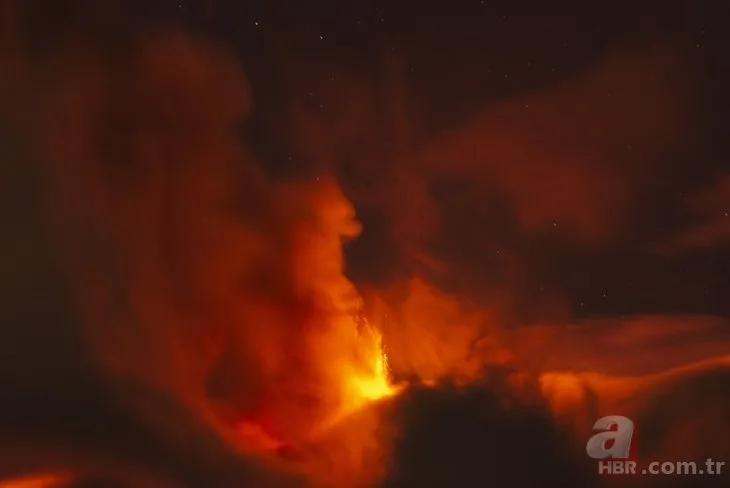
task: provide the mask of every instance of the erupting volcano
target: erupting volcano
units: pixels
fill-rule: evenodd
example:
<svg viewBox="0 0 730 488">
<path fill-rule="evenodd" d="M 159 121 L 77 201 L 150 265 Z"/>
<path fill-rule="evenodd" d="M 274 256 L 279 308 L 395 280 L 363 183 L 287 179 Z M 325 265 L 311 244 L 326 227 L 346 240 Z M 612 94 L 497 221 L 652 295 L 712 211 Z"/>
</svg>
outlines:
<svg viewBox="0 0 730 488">
<path fill-rule="evenodd" d="M 611 8 L 574 6 L 566 14 L 530 15 L 497 0 L 444 7 L 321 3 L 305 8 L 285 2 L 176 2 L 7 1 L 0 11 L 0 209 L 3 230 L 0 277 L 0 488 L 337 488 L 613 486 L 618 478 L 603 476 L 585 448 L 599 417 L 624 416 L 635 425 L 639 461 L 730 461 L 728 402 L 730 332 L 727 272 L 730 266 L 728 139 L 727 52 L 709 3 L 687 8 L 628 6 Z M 639 486 L 715 486 L 727 478 L 636 477 L 619 480 Z"/>
</svg>

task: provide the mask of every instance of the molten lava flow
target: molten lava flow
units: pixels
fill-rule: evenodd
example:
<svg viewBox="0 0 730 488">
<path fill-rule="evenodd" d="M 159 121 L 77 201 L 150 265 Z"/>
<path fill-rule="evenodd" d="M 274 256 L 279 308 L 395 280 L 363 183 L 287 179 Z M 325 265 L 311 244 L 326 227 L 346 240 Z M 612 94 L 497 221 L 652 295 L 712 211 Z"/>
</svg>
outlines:
<svg viewBox="0 0 730 488">
<path fill-rule="evenodd" d="M 382 461 L 387 455 L 389 448 L 388 440 L 379 431 L 383 421 L 380 409 L 373 407 L 382 400 L 397 394 L 401 389 L 391 381 L 387 355 L 384 350 L 381 333 L 365 320 L 351 317 L 341 323 L 342 329 L 333 337 L 357 337 L 355 342 L 343 342 L 341 347 L 349 353 L 317 357 L 330 367 L 324 396 L 333 395 L 337 401 L 317 423 L 298 432 L 280 428 L 283 422 L 276 412 L 277 404 L 268 405 L 275 411 L 239 420 L 234 426 L 237 438 L 247 449 L 293 461 L 319 486 L 371 486 L 383 473 L 385 466 Z"/>
<path fill-rule="evenodd" d="M 372 376 L 366 377 L 362 376 L 353 378 L 352 382 L 359 397 L 365 401 L 376 401 L 382 398 L 392 396 L 397 390 L 391 383 L 389 378 L 387 353 L 381 352 L 372 359 Z"/>
<path fill-rule="evenodd" d="M 384 350 L 381 333 L 368 322 L 363 320 L 363 327 L 351 361 L 343 361 L 338 364 L 336 358 L 332 358 L 331 366 L 333 371 L 332 388 L 340 392 L 339 406 L 327 415 L 320 424 L 313 429 L 307 441 L 325 434 L 352 415 L 383 399 L 394 396 L 401 390 L 400 386 L 393 383 L 390 374 L 387 355 Z M 240 439 L 247 447 L 266 452 L 280 452 L 292 447 L 289 442 L 270 422 L 254 416 L 238 420 L 235 427 Z"/>
<path fill-rule="evenodd" d="M 351 394 L 350 401 L 353 408 L 363 406 L 370 402 L 377 401 L 383 398 L 391 396 L 397 392 L 398 388 L 392 384 L 390 376 L 388 361 L 388 357 L 383 348 L 382 340 L 382 336 L 379 331 L 371 328 L 370 335 L 371 343 L 368 348 L 368 354 L 365 371 L 347 378 L 351 386 L 350 390 Z"/>
</svg>

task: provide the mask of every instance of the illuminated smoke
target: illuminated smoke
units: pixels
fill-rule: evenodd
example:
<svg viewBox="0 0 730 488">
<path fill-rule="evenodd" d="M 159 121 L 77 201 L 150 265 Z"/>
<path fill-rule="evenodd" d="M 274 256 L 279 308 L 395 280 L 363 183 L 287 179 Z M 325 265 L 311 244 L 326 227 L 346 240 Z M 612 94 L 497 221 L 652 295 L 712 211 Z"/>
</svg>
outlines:
<svg viewBox="0 0 730 488">
<path fill-rule="evenodd" d="M 644 355 L 625 372 L 614 372 L 617 352 L 583 356 L 588 340 L 573 328 L 549 323 L 529 330 L 509 330 L 530 277 L 521 255 L 493 241 L 489 225 L 461 225 L 470 232 L 451 234 L 450 222 L 474 223 L 467 211 L 482 194 L 493 194 L 507 201 L 520 230 L 532 235 L 563 224 L 569 239 L 593 244 L 619 236 L 632 189 L 641 188 L 663 148 L 658 135 L 682 133 L 685 103 L 673 103 L 685 80 L 654 84 L 652 73 L 676 73 L 676 59 L 659 47 L 614 57 L 566 84 L 488 107 L 448 135 L 409 139 L 392 153 L 367 152 L 383 161 L 358 161 L 374 174 L 372 187 L 353 189 L 323 175 L 343 176 L 346 156 L 377 142 L 383 130 L 419 134 L 398 106 L 385 116 L 395 119 L 384 128 L 362 82 L 354 80 L 332 93 L 346 117 L 324 121 L 298 113 L 297 142 L 301 151 L 319 162 L 320 178 L 284 184 L 267 177 L 245 145 L 240 129 L 251 109 L 246 77 L 234 59 L 219 47 L 174 30 L 128 40 L 112 48 L 90 42 L 63 43 L 35 62 L 21 50 L 5 52 L 4 93 L 21 93 L 0 101 L 26 139 L 34 169 L 39 171 L 53 252 L 62 264 L 80 320 L 83 340 L 104 383 L 126 406 L 182 445 L 199 433 L 187 424 L 202 425 L 248 471 L 265 471 L 253 486 L 283 486 L 269 470 L 327 486 L 368 486 L 386 472 L 395 427 L 390 422 L 388 399 L 401 390 L 398 380 L 414 378 L 440 389 L 442 382 L 479 383 L 495 366 L 513 368 L 530 387 L 541 387 L 557 417 L 566 412 L 579 418 L 591 392 L 618 402 L 638 383 L 662 389 L 664 377 L 646 377 L 642 367 L 670 368 L 655 356 L 689 362 L 710 354 L 700 345 L 688 357 L 671 347 L 660 352 L 640 334 L 655 327 L 632 324 L 631 331 L 595 341 L 623 348 L 617 355 Z M 345 273 L 343 244 L 361 234 L 354 208 L 362 206 L 382 210 L 401 270 L 387 283 L 363 283 L 365 301 Z M 558 294 L 547 293 L 535 306 L 538 318 L 552 323 L 571 315 Z M 454 177 L 472 185 L 446 199 L 434 197 L 433 182 Z M 473 265 L 485 250 L 500 255 L 499 273 Z M 154 401 L 159 395 L 188 415 L 175 416 Z M 395 106 L 408 94 L 400 84 L 385 98 Z M 36 256 L 6 268 L 26 276 Z M 617 86 L 625 88 L 608 101 L 601 95 Z M 631 151 L 621 144 L 626 136 L 633 140 Z M 555 352 L 563 362 L 554 363 L 546 350 Z"/>
<path fill-rule="evenodd" d="M 392 393 L 380 333 L 363 318 L 360 296 L 344 274 L 342 241 L 360 233 L 353 209 L 333 181 L 281 185 L 266 181 L 236 130 L 249 114 L 248 82 L 235 61 L 219 47 L 174 31 L 124 41 L 114 49 L 92 43 L 62 43 L 32 69 L 46 72 L 42 80 L 15 70 L 23 84 L 44 90 L 43 107 L 26 119 L 20 113 L 14 122 L 24 125 L 45 184 L 44 208 L 81 321 L 85 341 L 101 375 L 118 398 L 162 430 L 176 436 L 187 428 L 166 410 L 150 409 L 146 391 L 174 399 L 181 409 L 227 441 L 230 450 L 271 458 L 282 445 L 301 450 L 369 403 Z M 332 434 L 296 469 L 324 482 L 348 483 L 378 475 L 379 467 L 362 465 L 366 449 L 380 449 L 371 432 L 362 429 L 360 434 Z M 327 456 L 343 451 L 352 452 L 352 465 L 328 463 Z M 328 464 L 328 471 L 317 471 L 321 463 Z"/>
</svg>

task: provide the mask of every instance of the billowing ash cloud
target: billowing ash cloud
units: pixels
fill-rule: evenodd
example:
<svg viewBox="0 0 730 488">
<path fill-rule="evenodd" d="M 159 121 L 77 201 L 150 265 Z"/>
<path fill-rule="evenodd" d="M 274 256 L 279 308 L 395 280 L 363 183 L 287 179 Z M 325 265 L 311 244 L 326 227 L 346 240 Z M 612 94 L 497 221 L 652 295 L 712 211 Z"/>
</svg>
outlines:
<svg viewBox="0 0 730 488">
<path fill-rule="evenodd" d="M 6 215 L 9 233 L 7 289 L 23 292 L 18 285 L 35 275 L 43 277 L 47 300 L 58 301 L 55 312 L 35 317 L 33 309 L 6 312 L 18 331 L 9 330 L 6 344 L 25 349 L 7 358 L 9 378 L 32 390 L 23 375 L 37 373 L 35 362 L 48 362 L 48 375 L 68 356 L 84 354 L 75 374 L 103 382 L 108 399 L 91 389 L 92 405 L 76 407 L 95 410 L 100 422 L 121 421 L 138 424 L 137 443 L 156 432 L 165 439 L 155 455 L 174 459 L 161 462 L 163 472 L 195 453 L 192 471 L 222 470 L 216 483 L 244 483 L 248 486 L 281 486 L 281 475 L 265 475 L 267 461 L 252 461 L 256 456 L 316 445 L 316 452 L 290 470 L 322 482 L 346 483 L 377 476 L 383 464 L 368 453 L 381 454 L 377 434 L 366 429 L 331 434 L 332 425 L 388 390 L 379 333 L 360 316 L 362 306 L 353 285 L 343 274 L 342 240 L 360 233 L 353 209 L 332 180 L 283 185 L 268 181 L 244 145 L 240 130 L 250 109 L 246 78 L 235 60 L 219 47 L 174 30 L 104 41 L 80 34 L 37 52 L 18 35 L 5 56 L 3 67 L 14 76 L 5 79 L 5 121 L 22 148 L 6 157 L 8 195 L 24 205 L 32 201 L 34 215 Z M 57 405 L 61 417 L 73 408 L 75 391 L 68 389 L 68 405 Z M 116 427 L 106 435 L 95 433 L 87 442 L 120 435 Z M 60 334 L 70 342 L 67 346 L 45 342 Z M 133 454 L 106 438 L 107 448 Z M 191 437 L 189 451 L 175 443 Z M 15 338 L 26 327 L 38 329 Z M 35 293 L 38 282 L 26 285 Z M 41 378 L 40 391 L 48 391 Z"/>
</svg>

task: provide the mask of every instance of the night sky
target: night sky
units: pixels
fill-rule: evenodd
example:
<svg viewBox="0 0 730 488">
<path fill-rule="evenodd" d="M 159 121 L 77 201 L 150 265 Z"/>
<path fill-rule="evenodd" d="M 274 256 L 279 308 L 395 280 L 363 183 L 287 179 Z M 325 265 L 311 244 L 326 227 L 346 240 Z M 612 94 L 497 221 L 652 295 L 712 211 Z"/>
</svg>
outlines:
<svg viewBox="0 0 730 488">
<path fill-rule="evenodd" d="M 357 280 L 384 280 L 404 266 L 388 230 L 389 209 L 369 204 L 361 194 L 378 192 L 408 151 L 418 150 L 468 126 L 468 122 L 504 99 L 519 99 L 532 92 L 547 92 L 611 53 L 638 49 L 653 42 L 666 44 L 681 61 L 680 71 L 645 75 L 692 78 L 675 95 L 690 107 L 682 116 L 680 132 L 651 135 L 667 147 L 657 153 L 643 176 L 620 161 L 606 163 L 619 188 L 625 184 L 631 194 L 613 230 L 587 243 L 563 227 L 561 211 L 555 211 L 555 227 L 543 226 L 533 231 L 516 224 L 509 197 L 491 194 L 467 181 L 446 181 L 473 195 L 468 202 L 449 201 L 437 187 L 429 190 L 442 209 L 451 242 L 434 244 L 446 261 L 465 260 L 476 275 L 451 277 L 462 289 L 484 279 L 499 287 L 509 280 L 498 252 L 517 254 L 523 262 L 527 282 L 520 282 L 518 310 L 525 315 L 547 289 L 565 296 L 571 315 L 653 313 L 728 314 L 728 264 L 727 182 L 721 179 L 727 172 L 728 81 L 726 21 L 728 13 L 722 2 L 663 3 L 653 2 L 613 2 L 609 3 L 561 2 L 545 5 L 515 2 L 472 1 L 451 3 L 317 2 L 305 5 L 294 2 L 210 2 L 206 5 L 184 2 L 159 9 L 160 17 L 179 19 L 204 33 L 227 42 L 240 54 L 252 84 L 255 109 L 248 127 L 259 156 L 274 172 L 295 173 L 317 167 L 316 157 L 293 147 L 291 106 L 296 104 L 312 116 L 335 122 L 349 108 L 330 93 L 347 89 L 337 85 L 338 78 L 359 78 L 385 93 L 372 95 L 376 116 L 382 118 L 377 136 L 341 148 L 346 160 L 337 162 L 339 175 L 358 207 L 365 234 L 349 248 L 350 271 Z M 707 225 L 716 226 L 695 244 L 670 252 L 658 252 L 684 232 Z M 631 152 L 632 137 L 609 125 L 613 144 Z M 619 80 L 601 87 L 607 97 L 626 89 Z M 616 109 L 630 114 L 634 100 L 618 100 Z M 713 190 L 718 196 L 697 208 L 696 201 Z M 547 168 L 545 178 L 558 180 L 564 176 Z M 403 108 L 388 107 L 388 97 L 397 97 Z M 371 157 L 356 154 L 358 143 Z M 592 205 L 577 199 L 569 205 Z"/>
<path fill-rule="evenodd" d="M 243 130 L 252 150 L 271 174 L 288 177 L 334 171 L 357 208 L 365 233 L 348 249 L 349 271 L 357 282 L 387 282 L 393 275 L 412 273 L 416 264 L 401 256 L 391 228 L 400 225 L 380 195 L 391 192 L 404 172 L 414 171 L 428 179 L 426 192 L 435 203 L 448 236 L 425 242 L 429 252 L 448 262 L 465 261 L 467 270 L 454 269 L 448 279 L 451 285 L 472 290 L 478 285 L 511 286 L 503 255 L 515 256 L 524 268 L 517 292 L 520 321 L 531 320 L 531 304 L 540 303 L 546 290 L 564 297 L 570 316 L 649 313 L 727 314 L 727 222 L 727 118 L 726 6 L 722 2 L 630 3 L 557 2 L 550 5 L 492 1 L 452 2 L 446 7 L 435 2 L 385 4 L 376 2 L 197 2 L 138 2 L 123 6 L 55 5 L 33 14 L 37 38 L 102 36 L 110 46 L 132 33 L 158 26 L 181 24 L 198 35 L 222 42 L 239 55 L 250 82 L 254 109 Z M 650 65 L 655 54 L 637 54 L 656 45 L 675 65 L 621 79 L 622 65 L 600 82 L 601 101 L 592 92 L 582 100 L 564 100 L 566 112 L 576 104 L 588 105 L 580 117 L 591 118 L 589 131 L 606 131 L 616 158 L 606 155 L 597 171 L 611 175 L 604 191 L 629 193 L 621 204 L 605 210 L 615 222 L 598 238 L 584 239 L 570 228 L 570 219 L 578 210 L 557 208 L 548 223 L 526 228 L 515 215 L 517 190 L 506 192 L 465 179 L 458 162 L 438 161 L 443 178 L 419 168 L 418 154 L 477 123 L 473 121 L 503 102 L 518 104 L 525 98 L 549 99 L 552 92 L 609 56 L 646 58 L 635 62 Z M 620 121 L 601 129 L 602 107 L 609 105 L 629 121 L 633 103 L 662 116 L 654 103 L 681 106 L 669 116 L 678 118 L 673 127 L 640 128 L 642 134 L 621 133 Z M 559 182 L 569 176 L 547 165 L 538 178 L 545 180 L 543 191 L 560 193 L 581 182 Z M 591 208 L 607 197 L 588 190 L 565 205 Z M 315 150 L 301 143 L 302 133 L 312 130 L 330 142 Z M 559 105 L 534 126 L 516 130 L 539 131 L 561 116 Z M 634 160 L 625 153 L 650 145 L 660 147 Z M 689 244 L 675 243 L 699 228 L 710 229 Z M 650 101 L 656 90 L 673 90 L 671 101 Z M 522 113 L 511 107 L 514 117 L 531 117 L 527 102 Z M 585 215 L 601 227 L 607 215 Z M 364 103 L 368 105 L 367 120 L 356 120 Z M 453 187 L 468 201 L 455 201 Z M 503 158 L 492 164 L 519 165 Z M 529 176 L 525 176 L 525 192 L 529 192 Z"/>
<path fill-rule="evenodd" d="M 609 373 L 644 374 L 643 365 L 667 367 L 684 348 L 693 360 L 701 356 L 699 341 L 712 342 L 718 355 L 729 342 L 730 295 L 730 4 L 726 2 L 540 2 L 477 0 L 443 2 L 312 0 L 61 1 L 15 3 L 0 55 L 14 52 L 13 40 L 23 38 L 23 55 L 2 57 L 0 134 L 5 162 L 1 216 L 8 231 L 3 254 L 0 427 L 0 452 L 12 452 L 28 438 L 105 454 L 173 479 L 185 487 L 286 486 L 253 481 L 252 468 L 239 464 L 211 433 L 190 426 L 190 446 L 140 421 L 123 407 L 127 398 L 140 398 L 141 409 L 197 426 L 171 393 L 129 375 L 129 384 L 111 386 L 86 349 L 80 315 L 60 271 L 64 263 L 39 208 L 45 197 L 32 164 L 49 154 L 66 164 L 75 148 L 38 137 L 34 112 L 43 114 L 55 86 L 74 91 L 59 80 L 101 77 L 110 89 L 89 94 L 90 104 L 113 98 L 104 127 L 82 130 L 67 121 L 70 137 L 80 132 L 104 158 L 105 176 L 124 189 L 136 172 L 133 146 L 158 127 L 173 167 L 199 135 L 177 127 L 176 100 L 190 95 L 192 108 L 179 111 L 182 127 L 190 114 L 212 121 L 228 108 L 227 92 L 196 97 L 179 79 L 210 82 L 188 58 L 165 59 L 162 74 L 170 76 L 170 91 L 143 93 L 147 78 L 134 71 L 136 51 L 150 33 L 184 32 L 232 54 L 245 73 L 248 113 L 232 129 L 244 148 L 240 173 L 258 183 L 258 170 L 275 184 L 336 179 L 363 226 L 362 234 L 345 245 L 346 273 L 366 299 L 383 295 L 398 303 L 415 277 L 472 308 L 487 311 L 505 330 L 568 324 L 599 330 L 593 340 L 579 331 L 564 340 L 583 356 L 557 355 L 557 363 L 592 371 L 592 359 Z M 390 405 L 401 429 L 391 470 L 382 485 L 390 488 L 466 486 L 602 486 L 543 408 L 504 406 L 499 378 L 460 388 L 449 382 L 436 388 L 414 387 Z M 648 450 L 660 445 L 677 424 L 695 431 L 694 441 L 728 454 L 726 410 L 727 370 L 717 370 L 671 389 L 662 387 L 638 408 Z M 235 202 L 237 213 L 273 235 L 288 235 L 262 207 L 276 198 L 252 183 Z M 631 320 L 648 344 L 670 352 L 644 355 L 628 333 L 605 339 L 610 351 L 601 356 L 601 324 Z M 312 312 L 286 293 L 286 286 L 259 269 L 262 294 L 284 294 L 294 319 Z M 685 419 L 702 415 L 723 423 L 706 431 Z M 663 340 L 654 338 L 682 329 L 684 317 L 692 317 L 690 332 Z M 73 69 L 87 54 L 95 68 L 75 73 Z M 62 171 L 70 187 L 87 176 Z M 262 260 L 261 268 L 286 269 L 286 264 Z M 193 309 L 198 303 L 192 292 L 181 299 Z M 186 243 L 166 247 L 176 257 Z M 225 71 L 214 83 L 230 83 Z M 188 211 L 185 197 L 174 203 Z M 109 486 L 93 479 L 88 486 Z"/>
</svg>

